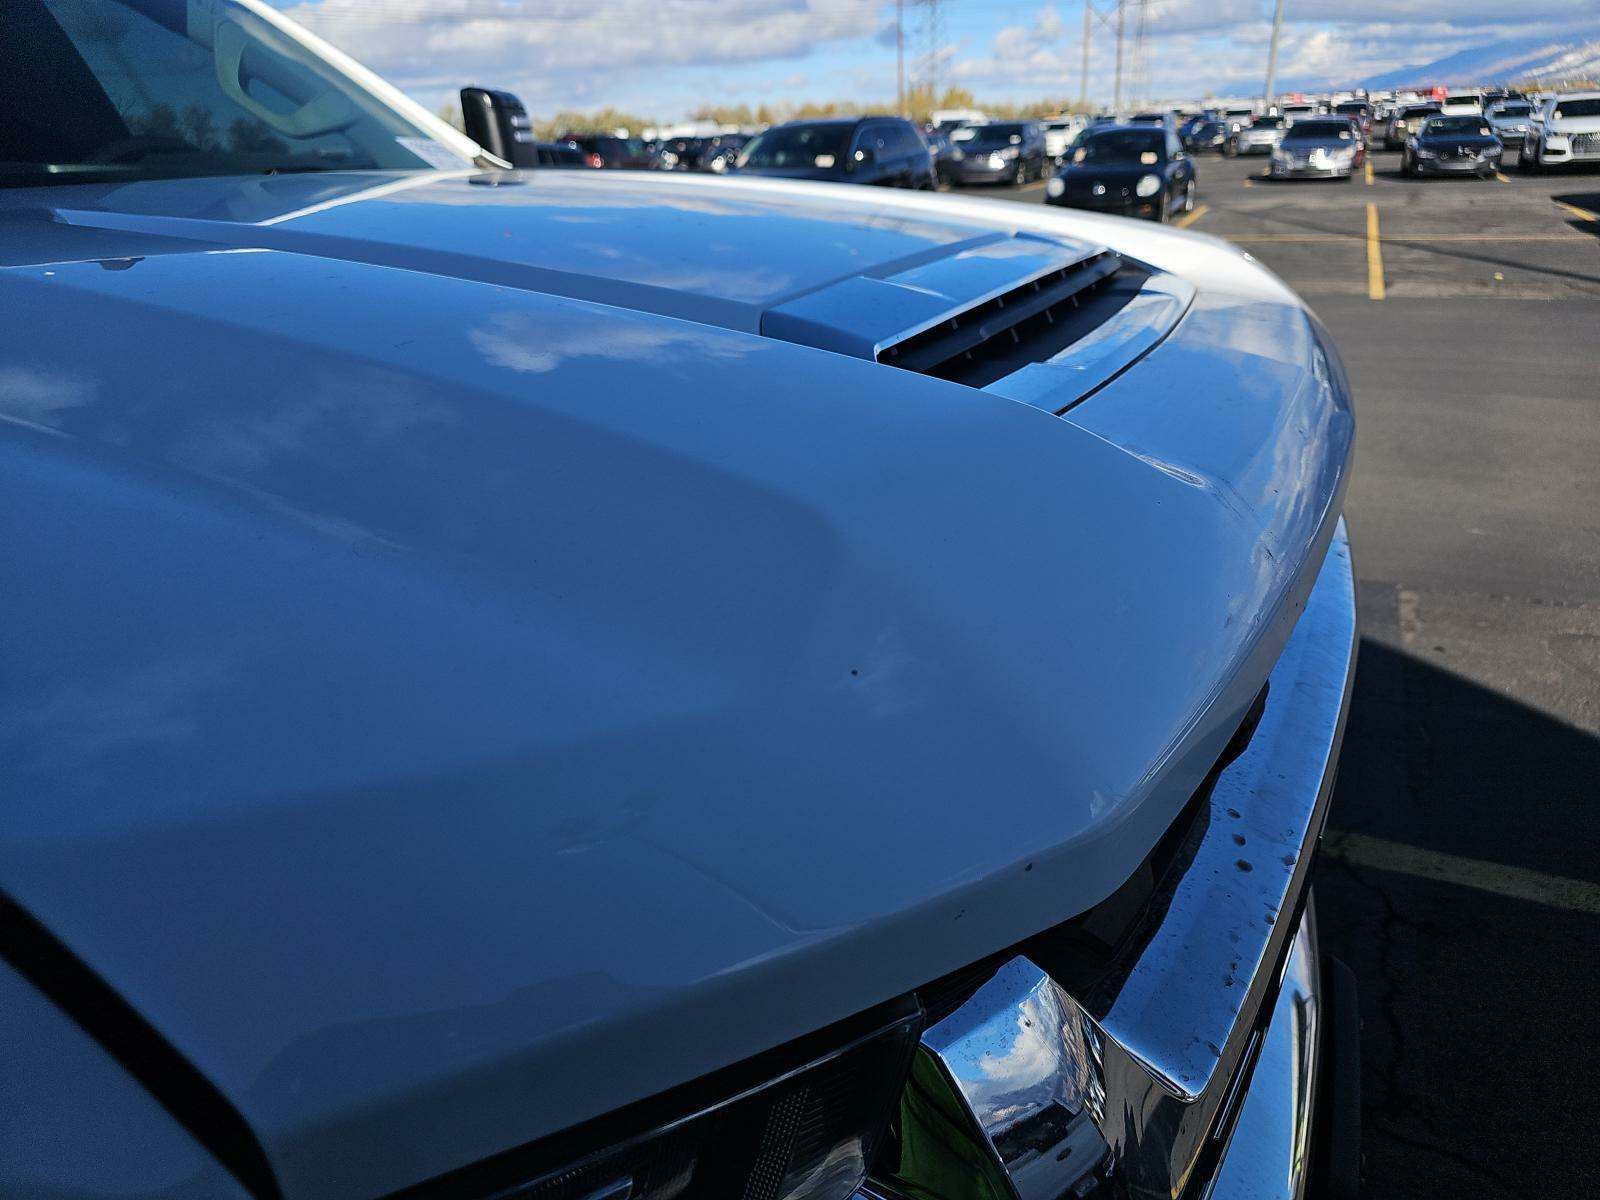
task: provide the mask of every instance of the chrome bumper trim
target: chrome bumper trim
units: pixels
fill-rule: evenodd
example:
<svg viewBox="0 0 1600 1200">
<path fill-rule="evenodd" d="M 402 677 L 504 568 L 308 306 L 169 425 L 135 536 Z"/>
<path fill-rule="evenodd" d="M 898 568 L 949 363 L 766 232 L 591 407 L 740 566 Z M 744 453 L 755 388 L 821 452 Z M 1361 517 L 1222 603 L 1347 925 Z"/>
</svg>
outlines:
<svg viewBox="0 0 1600 1200">
<path fill-rule="evenodd" d="M 1247 748 L 1219 776 L 1182 856 L 1186 863 L 1152 904 L 1155 914 L 1134 947 L 1101 981 L 1073 996 L 1025 954 L 1010 959 L 961 1007 L 923 1033 L 923 1090 L 938 1111 L 964 1110 L 971 1119 L 971 1143 L 959 1157 L 990 1164 L 993 1182 L 982 1194 L 1041 1200 L 1085 1193 L 1113 1174 L 1129 1194 L 1174 1195 L 1215 1172 L 1222 1142 L 1248 1112 L 1250 1145 L 1259 1140 L 1257 1110 L 1284 1089 L 1264 1084 L 1264 1100 L 1246 1091 L 1258 1059 L 1273 1079 L 1284 1067 L 1282 1006 L 1316 994 L 1310 923 L 1302 920 L 1311 863 L 1332 788 L 1354 662 L 1356 627 L 1349 546 L 1341 518 L 1299 621 L 1270 677 L 1269 700 Z M 1310 1109 L 1296 1109 L 1297 1136 L 1302 1143 Z"/>
<path fill-rule="evenodd" d="M 1313 911 L 1308 908 L 1298 927 L 1259 1055 L 1245 1089 L 1244 1099 L 1219 1166 L 1203 1195 L 1206 1200 L 1301 1200 L 1306 1191 L 1312 1148 L 1312 1115 L 1317 1097 L 1322 1009 L 1320 967 Z"/>
</svg>

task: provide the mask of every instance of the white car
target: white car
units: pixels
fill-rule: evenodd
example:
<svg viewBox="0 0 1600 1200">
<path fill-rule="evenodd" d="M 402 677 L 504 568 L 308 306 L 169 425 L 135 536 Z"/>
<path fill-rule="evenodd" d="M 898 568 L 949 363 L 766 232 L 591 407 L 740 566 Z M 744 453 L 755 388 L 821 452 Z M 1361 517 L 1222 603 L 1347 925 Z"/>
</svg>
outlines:
<svg viewBox="0 0 1600 1200">
<path fill-rule="evenodd" d="M 1069 115 L 1050 119 L 1042 123 L 1045 140 L 1045 153 L 1050 159 L 1059 161 L 1064 159 L 1073 141 L 1086 125 L 1086 119 L 1080 115 Z"/>
<path fill-rule="evenodd" d="M 1455 92 L 1447 94 L 1440 103 L 1440 115 L 1477 115 L 1483 112 L 1483 96 L 1476 92 Z"/>
<path fill-rule="evenodd" d="M 1545 167 L 1577 162 L 1600 163 L 1600 91 L 1585 91 L 1557 95 L 1548 99 L 1535 111 L 1519 148 L 1518 165 L 1521 169 L 1539 170 Z"/>
</svg>

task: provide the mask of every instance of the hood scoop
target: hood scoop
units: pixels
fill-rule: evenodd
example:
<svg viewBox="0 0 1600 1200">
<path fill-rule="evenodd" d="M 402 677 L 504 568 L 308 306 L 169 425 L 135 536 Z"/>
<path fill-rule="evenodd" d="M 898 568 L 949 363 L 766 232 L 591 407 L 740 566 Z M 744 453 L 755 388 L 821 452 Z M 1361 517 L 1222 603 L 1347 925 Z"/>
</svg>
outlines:
<svg viewBox="0 0 1600 1200">
<path fill-rule="evenodd" d="M 1156 346 L 1182 318 L 1195 295 L 1192 286 L 1103 247 L 1018 233 L 967 245 L 956 253 L 900 271 L 857 275 L 770 309 L 760 329 L 767 336 L 862 358 L 981 389 L 1058 413 L 1087 397 Z"/>
</svg>

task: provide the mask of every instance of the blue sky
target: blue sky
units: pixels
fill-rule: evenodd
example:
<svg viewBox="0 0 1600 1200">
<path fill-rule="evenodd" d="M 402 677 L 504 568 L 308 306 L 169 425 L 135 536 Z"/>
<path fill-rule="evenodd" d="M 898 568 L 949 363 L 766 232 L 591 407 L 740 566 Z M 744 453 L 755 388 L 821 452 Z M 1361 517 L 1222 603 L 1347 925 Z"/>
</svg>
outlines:
<svg viewBox="0 0 1600 1200">
<path fill-rule="evenodd" d="M 846 98 L 892 105 L 895 84 L 894 5 L 871 0 L 297 0 L 277 3 L 286 11 L 434 108 L 469 82 L 518 91 L 533 113 L 610 104 L 662 118 L 678 118 L 698 104 Z M 1594 20 L 1597 0 L 1525 0 L 1514 7 L 1501 0 L 1289 0 L 1278 76 L 1290 86 L 1314 86 L 1349 81 L 1512 37 L 1547 37 L 1557 44 Z M 943 0 L 939 76 L 993 100 L 1079 94 L 1083 4 L 992 0 Z M 1261 90 L 1271 13 L 1270 0 L 1146 0 L 1145 74 L 1141 81 L 1134 60 L 1126 66 L 1129 92 L 1150 98 L 1257 93 Z M 1106 22 L 1094 21 L 1090 98 L 1108 101 L 1112 90 L 1112 34 Z M 925 53 L 922 9 L 906 0 L 908 72 Z M 1128 22 L 1130 60 L 1138 11 L 1130 4 Z"/>
</svg>

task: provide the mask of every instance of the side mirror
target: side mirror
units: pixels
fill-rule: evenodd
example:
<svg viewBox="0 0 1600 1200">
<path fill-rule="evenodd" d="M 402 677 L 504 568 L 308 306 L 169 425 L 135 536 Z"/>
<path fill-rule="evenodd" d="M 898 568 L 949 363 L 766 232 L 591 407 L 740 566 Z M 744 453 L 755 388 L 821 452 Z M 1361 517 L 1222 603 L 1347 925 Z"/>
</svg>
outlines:
<svg viewBox="0 0 1600 1200">
<path fill-rule="evenodd" d="M 459 90 L 466 135 L 486 151 L 520 169 L 538 166 L 536 142 L 525 108 L 516 96 L 508 92 L 468 86 Z"/>
</svg>

